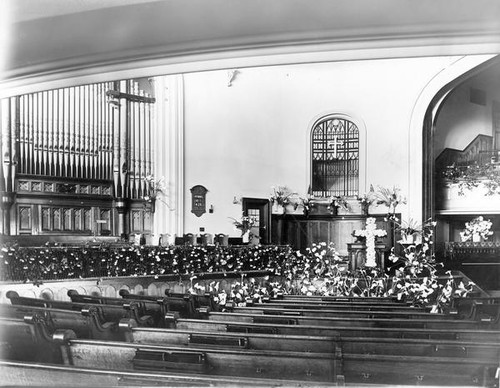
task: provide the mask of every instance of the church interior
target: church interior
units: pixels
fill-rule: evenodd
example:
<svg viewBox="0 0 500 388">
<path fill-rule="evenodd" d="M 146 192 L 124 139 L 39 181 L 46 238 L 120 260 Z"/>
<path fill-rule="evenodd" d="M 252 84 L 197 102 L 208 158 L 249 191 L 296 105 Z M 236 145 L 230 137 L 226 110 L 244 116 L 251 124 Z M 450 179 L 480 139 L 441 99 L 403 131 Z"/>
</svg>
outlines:
<svg viewBox="0 0 500 388">
<path fill-rule="evenodd" d="M 465 1 L 328 0 L 253 0 L 8 0 L 0 4 L 0 151 L 0 375 L 7 386 L 292 386 L 500 386 L 500 4 L 492 0 Z"/>
</svg>

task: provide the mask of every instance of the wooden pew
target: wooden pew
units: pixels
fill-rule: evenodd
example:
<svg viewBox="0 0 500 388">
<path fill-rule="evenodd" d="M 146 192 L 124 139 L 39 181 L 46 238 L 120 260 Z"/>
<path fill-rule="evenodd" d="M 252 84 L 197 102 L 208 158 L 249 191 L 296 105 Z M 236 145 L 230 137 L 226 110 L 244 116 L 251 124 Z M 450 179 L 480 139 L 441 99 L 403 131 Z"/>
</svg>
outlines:
<svg viewBox="0 0 500 388">
<path fill-rule="evenodd" d="M 47 300 L 39 298 L 20 297 L 16 291 L 8 291 L 6 297 L 10 300 L 12 305 L 39 307 L 78 311 L 87 310 L 90 306 L 94 306 L 101 322 L 119 322 L 123 319 L 133 319 L 139 326 L 155 326 L 155 321 L 150 315 L 142 315 L 140 307 L 136 302 L 132 302 L 124 303 L 120 306 L 99 304 L 83 303 L 64 301 Z"/>
<path fill-rule="evenodd" d="M 387 300 L 378 301 L 372 298 L 367 300 L 360 298 L 332 300 L 326 299 L 317 299 L 295 298 L 289 298 L 283 299 L 267 298 L 263 301 L 268 304 L 282 304 L 287 305 L 292 304 L 316 305 L 331 306 L 374 306 L 384 308 L 401 307 L 405 308 L 412 307 L 410 302 L 395 301 Z"/>
<path fill-rule="evenodd" d="M 118 292 L 122 298 L 128 300 L 132 300 L 161 301 L 165 307 L 166 311 L 171 312 L 177 312 L 182 318 L 198 318 L 211 311 L 220 311 L 219 306 L 214 302 L 213 295 L 207 293 L 204 295 L 196 295 L 188 294 L 172 293 L 167 290 L 165 292 L 166 296 L 162 298 L 154 296 L 132 294 L 127 290 L 123 289 Z"/>
<path fill-rule="evenodd" d="M 181 347 L 150 345 L 107 341 L 85 340 L 71 340 L 61 345 L 63 355 L 67 355 L 66 364 L 78 367 L 117 370 L 140 370 L 172 372 L 181 371 L 185 373 L 260 378 L 285 379 L 326 382 L 335 382 L 341 367 L 339 353 L 317 353 L 274 351 L 257 351 L 242 349 L 215 349 L 208 347 L 192 347 L 188 349 Z"/>
<path fill-rule="evenodd" d="M 152 328 L 146 328 L 133 327 L 129 328 L 122 328 L 128 332 L 124 334 L 131 342 L 141 344 L 150 344 L 178 346 L 197 346 L 221 348 L 287 351 L 301 352 L 334 353 L 339 342 L 339 337 L 279 335 L 246 333 L 247 334 L 219 332 L 213 332 L 191 331 L 176 329 Z"/>
<path fill-rule="evenodd" d="M 71 289 L 66 293 L 73 303 L 86 304 L 94 304 L 110 306 L 119 306 L 128 311 L 130 310 L 134 314 L 133 318 L 136 319 L 141 326 L 151 326 L 156 327 L 161 326 L 165 326 L 165 321 L 167 314 L 167 312 L 162 300 L 125 300 L 121 298 L 102 297 L 79 294 L 76 290 Z M 146 320 L 142 317 L 151 317 Z"/>
<path fill-rule="evenodd" d="M 499 325 L 500 321 L 500 304 L 494 304 L 479 302 L 475 302 L 472 307 L 473 313 L 473 318 L 480 321 L 484 322 L 488 322 L 494 324 Z"/>
<path fill-rule="evenodd" d="M 318 317 L 348 317 L 371 318 L 388 318 L 411 319 L 459 319 L 456 315 L 440 313 L 432 313 L 418 310 L 409 312 L 393 311 L 368 311 L 364 310 L 326 309 L 308 309 L 282 308 L 262 307 L 258 304 L 251 307 L 233 307 L 227 311 L 242 314 L 267 315 L 299 316 Z"/>
<path fill-rule="evenodd" d="M 341 347 L 343 353 L 356 354 L 374 354 L 424 356 L 429 356 L 495 359 L 500 358 L 500 338 L 496 343 L 452 340 L 361 337 L 324 337 L 244 333 L 244 334 L 224 332 L 199 332 L 176 329 L 150 328 L 133 327 L 128 330 L 127 338 L 134 343 L 181 346 L 211 346 L 221 348 L 237 348 L 259 350 L 278 350 L 326 353 L 335 351 L 336 347 Z"/>
<path fill-rule="evenodd" d="M 475 302 L 485 304 L 500 304 L 500 296 L 476 296 L 474 297 L 452 297 L 450 307 L 452 310 L 456 310 L 462 313 L 466 313 L 471 310 L 469 309 Z"/>
<path fill-rule="evenodd" d="M 495 371 L 498 366 L 498 360 L 490 360 L 453 357 L 416 357 L 404 355 L 383 355 L 343 354 L 343 372 L 346 383 L 353 384 L 388 384 L 450 386 L 494 386 Z"/>
<path fill-rule="evenodd" d="M 407 303 L 399 300 L 394 296 L 382 297 L 369 297 L 347 296 L 332 296 L 312 295 L 310 296 L 306 295 L 302 295 L 280 294 L 281 295 L 271 299 L 278 300 L 295 300 L 300 302 L 305 303 L 310 300 L 314 301 L 335 302 L 354 302 L 374 304 L 381 303 L 392 303 L 405 304 Z"/>
<path fill-rule="evenodd" d="M 467 319 L 488 322 L 492 324 L 498 324 L 500 321 L 500 298 L 496 297 L 475 297 L 473 298 L 457 298 L 453 300 L 452 307 L 447 313 L 438 314 L 436 313 L 430 313 L 426 310 L 419 308 L 405 309 L 380 309 L 375 306 L 372 308 L 367 309 L 362 306 L 359 310 L 354 310 L 350 307 L 342 306 L 337 306 L 331 309 L 323 305 L 314 309 L 313 306 L 298 302 L 292 305 L 283 305 L 276 307 L 279 303 L 261 303 L 255 304 L 245 307 L 235 307 L 232 305 L 228 305 L 225 310 L 240 313 L 255 313 L 262 312 L 263 314 L 282 315 L 326 316 L 350 316 L 387 317 L 385 318 L 399 317 L 403 318 L 407 317 L 412 319 L 422 317 L 433 319 Z M 327 313 L 322 313 L 322 311 L 330 311 Z M 303 300 L 307 302 L 308 298 Z"/>
<path fill-rule="evenodd" d="M 417 307 L 412 307 L 408 305 L 403 305 L 395 304 L 386 306 L 378 304 L 372 305 L 368 303 L 352 304 L 354 303 L 330 303 L 326 302 L 310 303 L 303 303 L 296 301 L 288 301 L 274 301 L 262 303 L 257 303 L 247 304 L 248 306 L 252 306 L 264 308 L 281 308 L 304 309 L 321 309 L 325 310 L 330 309 L 335 309 L 371 311 L 382 311 L 386 312 L 390 311 L 399 312 L 429 312 L 431 308 Z M 228 308 L 232 306 L 230 302 Z"/>
<path fill-rule="evenodd" d="M 500 331 L 496 330 L 462 329 L 457 328 L 435 329 L 407 328 L 381 327 L 331 326 L 321 326 L 282 324 L 256 323 L 250 323 L 223 321 L 203 320 L 180 319 L 175 322 L 175 328 L 185 330 L 212 332 L 255 333 L 268 334 L 299 335 L 322 336 L 330 337 L 340 336 L 340 338 L 351 337 L 403 338 L 454 340 L 492 342 L 497 343 L 500 335 Z"/>
<path fill-rule="evenodd" d="M 238 387 L 331 387 L 331 383 L 300 381 L 276 379 L 250 378 L 231 376 L 209 376 L 177 373 L 164 373 L 133 371 L 94 369 L 63 365 L 54 365 L 0 360 L 0 376 L 2 376 L 2 385 L 9 386 L 24 386 L 79 387 L 121 387 L 125 386 L 138 387 L 151 387 L 155 386 L 172 387 L 225 387 L 229 388 Z"/>
<path fill-rule="evenodd" d="M 306 353 L 262 351 L 256 352 L 240 350 L 236 351 L 201 348 L 184 348 L 96 341 L 70 340 L 64 351 L 68 356 L 68 361 L 78 367 L 124 370 L 179 371 L 211 375 L 231 375 L 243 377 L 260 376 L 267 378 L 277 378 L 285 376 L 290 379 L 303 379 L 309 381 L 335 382 L 336 376 L 342 375 L 347 383 L 414 384 L 422 383 L 439 385 L 473 383 L 486 384 L 491 383 L 498 360 L 473 359 L 458 357 L 438 357 L 390 355 L 350 354 L 324 355 L 317 353 Z"/>
<path fill-rule="evenodd" d="M 214 295 L 209 292 L 204 293 L 203 295 L 199 294 L 187 294 L 177 293 L 170 291 L 168 288 L 165 292 L 166 297 L 176 297 L 181 298 L 187 295 L 192 298 L 196 309 L 200 309 L 203 311 L 207 310 L 208 311 L 219 311 L 219 306 L 214 300 Z"/>
<path fill-rule="evenodd" d="M 456 309 L 451 311 L 450 315 L 456 315 L 460 317 L 464 317 L 481 321 L 488 322 L 494 324 L 498 324 L 500 321 L 500 302 L 496 301 L 498 299 L 490 300 L 484 298 L 480 298 L 477 300 L 473 300 L 463 304 Z M 466 311 L 470 308 L 470 311 L 467 315 Z"/>
<path fill-rule="evenodd" d="M 487 322 L 468 320 L 432 319 L 414 318 L 416 319 L 394 318 L 334 317 L 326 317 L 295 315 L 297 316 L 278 315 L 233 313 L 223 312 L 213 312 L 208 314 L 208 320 L 253 323 L 285 324 L 292 325 L 327 326 L 378 327 L 408 328 L 451 329 L 493 329 L 499 326 Z"/>
<path fill-rule="evenodd" d="M 6 318 L 0 317 L 0 341 L 1 347 L 0 358 L 6 360 L 27 361 L 57 363 L 62 363 L 62 359 L 59 344 L 53 341 L 53 335 L 63 341 L 76 338 L 75 333 L 71 330 L 58 330 L 54 333 L 49 330 L 44 319 L 37 314 L 24 316 L 24 319 L 10 318 Z"/>
<path fill-rule="evenodd" d="M 123 337 L 123 329 L 120 333 L 119 327 L 130 327 L 137 326 L 136 322 L 132 319 L 123 319 L 119 322 L 102 322 L 98 314 L 97 306 L 90 306 L 79 311 L 30 306 L 0 304 L 0 317 L 22 319 L 26 316 L 30 316 L 36 314 L 44 319 L 50 331 L 54 331 L 58 329 L 69 329 L 74 331 L 78 338 L 88 338 L 108 340 L 126 340 Z"/>
<path fill-rule="evenodd" d="M 396 338 L 356 337 L 344 337 L 337 342 L 342 349 L 343 354 L 397 355 L 406 356 L 445 357 L 457 357 L 475 359 L 498 360 L 500 356 L 500 338 L 495 342 L 487 342 L 454 340 L 422 339 Z"/>
</svg>

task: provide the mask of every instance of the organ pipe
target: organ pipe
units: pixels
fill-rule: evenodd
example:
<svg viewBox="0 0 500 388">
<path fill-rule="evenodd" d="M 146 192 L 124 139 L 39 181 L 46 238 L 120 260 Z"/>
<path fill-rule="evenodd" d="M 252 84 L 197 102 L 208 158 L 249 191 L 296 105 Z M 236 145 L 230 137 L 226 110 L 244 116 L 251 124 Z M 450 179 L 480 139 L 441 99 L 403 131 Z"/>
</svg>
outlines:
<svg viewBox="0 0 500 388">
<path fill-rule="evenodd" d="M 121 134 L 120 129 L 120 109 L 119 107 L 120 101 L 114 98 L 111 98 L 110 103 L 112 107 L 111 117 L 113 121 L 111 128 L 114 133 L 113 142 L 113 153 L 112 157 L 113 167 L 113 175 L 114 189 L 115 197 L 123 197 L 123 193 L 121 185 L 120 174 L 120 138 Z M 115 89 L 118 89 L 119 84 L 115 82 Z"/>
<path fill-rule="evenodd" d="M 2 118 L 1 122 L 2 130 L 1 138 L 2 156 L 2 171 L 3 175 L 2 186 L 2 191 L 12 191 L 12 187 L 9 186 L 11 181 L 10 176 L 11 170 L 10 166 L 11 162 L 11 98 L 2 100 L 1 108 Z"/>
<path fill-rule="evenodd" d="M 14 190 L 14 178 L 16 173 L 26 176 L 34 176 L 109 181 L 113 188 L 114 196 L 138 199 L 148 194 L 145 178 L 152 173 L 152 110 L 151 105 L 155 100 L 145 92 L 140 90 L 138 82 L 132 81 L 116 81 L 44 91 L 3 99 L 0 110 L 2 130 L 1 144 L 2 154 L 2 178 L 5 189 Z"/>
<path fill-rule="evenodd" d="M 128 171 L 130 168 L 128 165 L 128 130 L 129 124 L 128 117 L 129 103 L 124 97 L 119 99 L 120 113 L 120 149 L 119 164 L 121 184 L 122 197 L 126 196 L 128 192 Z M 125 93 L 127 92 L 127 81 L 121 81 L 119 87 L 119 91 Z"/>
</svg>

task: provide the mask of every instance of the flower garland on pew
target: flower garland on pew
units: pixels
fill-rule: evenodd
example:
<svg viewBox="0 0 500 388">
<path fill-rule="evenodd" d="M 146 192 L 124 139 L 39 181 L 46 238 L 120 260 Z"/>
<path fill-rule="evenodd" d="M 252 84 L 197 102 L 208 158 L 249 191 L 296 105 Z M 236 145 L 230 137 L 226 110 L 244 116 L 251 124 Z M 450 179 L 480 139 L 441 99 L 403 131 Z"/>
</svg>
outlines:
<svg viewBox="0 0 500 388">
<path fill-rule="evenodd" d="M 38 283 L 48 280 L 61 279 L 78 279 L 100 277 L 135 276 L 147 276 L 158 277 L 164 275 L 191 275 L 197 273 L 218 273 L 260 270 L 279 274 L 283 263 L 291 253 L 291 248 L 287 246 L 269 246 L 225 247 L 212 245 L 204 246 L 140 246 L 128 245 L 118 248 L 103 244 L 97 246 L 65 247 L 54 244 L 47 244 L 41 248 L 26 248 L 13 245 L 3 245 L 0 250 L 0 281 L 18 281 Z"/>
<path fill-rule="evenodd" d="M 132 276 L 151 276 L 157 278 L 162 275 L 190 275 L 192 283 L 198 273 L 210 273 L 241 272 L 241 282 L 233 282 L 229 294 L 219 288 L 219 283 L 213 282 L 206 289 L 194 283 L 191 288 L 192 293 L 213 292 L 219 303 L 231 301 L 237 303 L 258 302 L 266 298 L 284 294 L 364 297 L 369 296 L 393 296 L 400 300 L 409 301 L 416 306 L 431 306 L 433 311 L 445 311 L 453 296 L 463 296 L 471 291 L 474 285 L 456 281 L 450 272 L 444 280 L 437 273 L 439 265 L 430 252 L 433 236 L 432 223 L 426 225 L 421 240 L 404 246 L 402 255 L 397 255 L 393 252 L 390 258 L 393 263 L 393 277 L 373 267 L 363 267 L 353 271 L 348 271 L 345 261 L 335 249 L 334 245 L 323 242 L 314 244 L 303 252 L 294 251 L 288 246 L 250 246 L 242 248 L 213 246 L 175 246 L 163 247 L 135 246 L 113 247 L 107 246 L 72 248 L 48 245 L 42 248 L 22 248 L 14 246 L 3 246 L 0 251 L 0 268 L 1 280 L 21 280 L 39 285 L 44 280 L 70 278 Z M 247 279 L 243 271 L 266 270 L 274 277 L 259 283 L 253 278 Z"/>
<path fill-rule="evenodd" d="M 394 276 L 383 273 L 378 268 L 363 267 L 353 271 L 348 270 L 332 244 L 320 243 L 314 244 L 303 253 L 297 251 L 287 259 L 281 269 L 282 282 L 271 282 L 267 277 L 260 283 L 252 278 L 245 280 L 243 276 L 240 282 L 233 283 L 229 294 L 219 288 L 219 282 L 212 282 L 207 290 L 216 296 L 216 301 L 222 305 L 229 302 L 241 306 L 249 304 L 261 303 L 269 298 L 275 298 L 281 295 L 308 295 L 358 297 L 384 297 L 393 296 L 398 300 L 410 302 L 414 306 L 429 307 L 431 312 L 446 312 L 450 306 L 452 298 L 463 297 L 473 291 L 474 283 L 465 284 L 462 280 L 458 281 L 449 270 L 444 276 L 438 276 L 438 268 L 441 264 L 436 262 L 429 249 L 433 242 L 433 229 L 435 223 L 430 222 L 424 224 L 422 240 L 404 246 L 402 255 L 397 255 L 393 250 L 390 259 L 393 263 Z M 190 291 L 196 293 L 197 285 Z"/>
</svg>

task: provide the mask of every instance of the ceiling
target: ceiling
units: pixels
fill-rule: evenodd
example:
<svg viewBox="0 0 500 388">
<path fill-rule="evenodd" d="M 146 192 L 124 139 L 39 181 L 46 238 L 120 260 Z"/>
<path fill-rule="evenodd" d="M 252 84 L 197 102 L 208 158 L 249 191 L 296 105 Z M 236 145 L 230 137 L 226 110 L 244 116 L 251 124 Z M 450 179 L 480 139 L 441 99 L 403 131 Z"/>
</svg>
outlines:
<svg viewBox="0 0 500 388">
<path fill-rule="evenodd" d="M 110 77 L 126 70 L 130 76 L 144 68 L 152 75 L 175 71 L 193 71 L 235 65 L 242 66 L 296 62 L 432 55 L 494 54 L 500 53 L 500 1 L 495 0 L 202 0 L 2 0 L 0 4 L 0 48 L 1 52 L 0 77 L 5 87 L 10 87 L 64 79 L 74 82 L 85 82 L 86 77 Z"/>
</svg>

